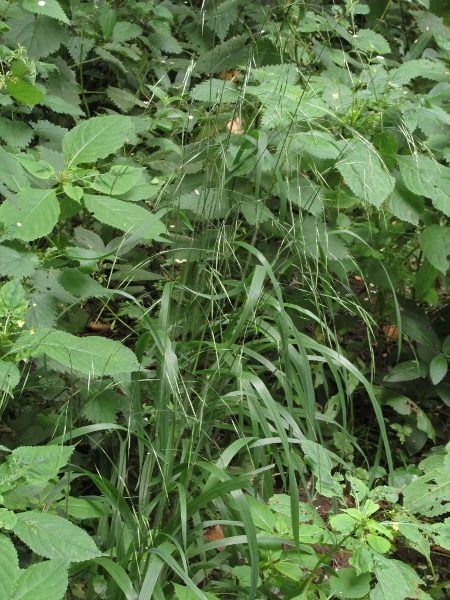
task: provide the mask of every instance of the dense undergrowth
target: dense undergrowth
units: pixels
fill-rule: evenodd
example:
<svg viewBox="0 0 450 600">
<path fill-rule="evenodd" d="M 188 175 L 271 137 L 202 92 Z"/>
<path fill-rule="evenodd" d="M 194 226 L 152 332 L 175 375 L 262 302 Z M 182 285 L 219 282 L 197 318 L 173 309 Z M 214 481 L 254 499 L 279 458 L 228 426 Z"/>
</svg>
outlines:
<svg viewBox="0 0 450 600">
<path fill-rule="evenodd" d="M 115 599 L 137 600 L 365 598 L 391 600 L 445 598 L 449 591 L 450 509 L 449 383 L 445 380 L 450 352 L 447 257 L 450 252 L 450 3 L 430 0 L 312 2 L 308 0 L 141 1 L 0 0 L 0 326 L 0 506 L 0 600 Z"/>
</svg>

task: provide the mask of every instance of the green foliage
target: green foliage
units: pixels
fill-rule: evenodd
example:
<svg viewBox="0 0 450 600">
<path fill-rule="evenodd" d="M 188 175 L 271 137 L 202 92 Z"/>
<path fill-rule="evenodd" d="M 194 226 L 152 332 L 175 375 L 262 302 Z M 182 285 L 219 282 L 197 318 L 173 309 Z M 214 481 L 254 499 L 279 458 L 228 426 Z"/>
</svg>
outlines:
<svg viewBox="0 0 450 600">
<path fill-rule="evenodd" d="M 446 8 L 434 2 L 262 2 L 237 0 L 121 2 L 0 1 L 0 393 L 0 557 L 0 597 L 7 599 L 212 599 L 421 598 L 444 597 L 448 572 L 438 573 L 433 563 L 435 545 L 449 551 L 448 491 L 448 430 L 450 337 L 448 303 L 450 116 L 448 108 L 450 41 Z M 402 545 L 424 557 L 428 572 L 403 561 Z M 312 507 L 317 496 L 329 504 L 329 515 Z M 344 567 L 334 570 L 333 557 L 345 553 Z"/>
</svg>

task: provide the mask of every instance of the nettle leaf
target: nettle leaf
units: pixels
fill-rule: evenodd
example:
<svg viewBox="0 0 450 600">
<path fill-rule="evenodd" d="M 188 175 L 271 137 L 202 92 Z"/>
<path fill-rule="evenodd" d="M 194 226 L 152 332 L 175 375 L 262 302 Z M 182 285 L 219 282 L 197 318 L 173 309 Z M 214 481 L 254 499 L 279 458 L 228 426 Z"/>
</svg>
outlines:
<svg viewBox="0 0 450 600">
<path fill-rule="evenodd" d="M 162 27 L 157 31 L 153 32 L 148 35 L 148 40 L 159 52 L 163 52 L 169 54 L 181 54 L 183 50 L 177 39 L 172 36 L 168 28 L 166 32 Z"/>
<path fill-rule="evenodd" d="M 25 47 L 27 51 L 27 56 L 32 59 L 38 60 L 43 57 L 46 57 L 56 51 L 67 38 L 67 31 L 65 27 L 54 19 L 43 16 L 36 17 L 26 12 L 21 19 L 10 20 L 8 24 L 10 29 L 5 38 L 15 47 L 19 44 Z"/>
<path fill-rule="evenodd" d="M 110 86 L 107 86 L 106 92 L 108 97 L 121 111 L 125 112 L 129 112 L 138 101 L 135 95 L 129 91 Z"/>
<path fill-rule="evenodd" d="M 20 251 L 16 249 L 5 246 L 0 246 L 0 275 L 10 277 L 16 276 L 21 278 L 29 276 L 33 274 L 38 263 L 38 256 L 32 252 L 26 251 Z"/>
<path fill-rule="evenodd" d="M 338 572 L 330 578 L 330 590 L 332 595 L 337 597 L 354 598 L 361 598 L 369 594 L 370 590 L 371 573 L 362 573 L 358 575 L 355 568 L 343 568 L 338 570 Z"/>
<path fill-rule="evenodd" d="M 447 256 L 450 254 L 450 228 L 437 225 L 431 225 L 422 232 L 419 238 L 419 243 L 429 263 L 441 272 L 445 274 L 449 267 Z"/>
<path fill-rule="evenodd" d="M 86 37 L 72 36 L 66 43 L 67 49 L 74 62 L 78 64 L 86 59 L 90 51 L 95 45 L 95 41 Z"/>
<path fill-rule="evenodd" d="M 55 112 L 59 114 L 67 114 L 73 116 L 84 116 L 84 112 L 77 106 L 74 105 L 59 97 L 52 95 L 45 95 L 40 103 Z"/>
<path fill-rule="evenodd" d="M 0 360 L 0 390 L 8 394 L 11 394 L 13 390 L 18 384 L 20 380 L 20 372 L 16 365 L 10 362 Z"/>
<path fill-rule="evenodd" d="M 17 192 L 23 188 L 28 187 L 29 183 L 26 175 L 23 169 L 16 161 L 14 155 L 10 154 L 4 150 L 4 148 L 0 146 L 0 163 L 2 167 L 0 170 L 0 180 L 8 186 L 12 191 Z"/>
<path fill-rule="evenodd" d="M 288 145 L 289 157 L 294 153 L 298 153 L 302 154 L 307 153 L 315 158 L 324 159 L 337 159 L 342 150 L 341 144 L 328 132 L 316 131 L 310 131 L 293 134 L 288 141 Z M 284 140 L 280 145 L 280 149 L 282 152 L 287 143 Z"/>
<path fill-rule="evenodd" d="M 207 81 L 205 81 L 195 86 L 191 92 L 191 96 L 193 100 L 201 102 L 214 103 L 218 102 L 225 103 L 233 103 L 238 100 L 239 94 L 236 85 L 230 81 L 217 79 L 214 78 Z"/>
<path fill-rule="evenodd" d="M 139 25 L 129 22 L 124 21 L 120 21 L 115 23 L 112 33 L 112 37 L 114 42 L 125 42 L 140 36 L 143 31 Z"/>
<path fill-rule="evenodd" d="M 406 187 L 401 179 L 396 177 L 395 187 L 392 194 L 387 200 L 386 204 L 391 213 L 398 218 L 417 226 L 424 211 L 424 202 L 422 197 L 415 194 Z"/>
<path fill-rule="evenodd" d="M 21 163 L 24 168 L 29 172 L 36 177 L 40 179 L 50 179 L 51 177 L 55 177 L 55 172 L 52 166 L 47 162 L 43 160 L 36 161 L 33 155 L 29 154 L 18 154 L 13 156 L 17 161 Z"/>
<path fill-rule="evenodd" d="M 119 195 L 124 194 L 133 188 L 142 175 L 143 169 L 124 165 L 116 165 L 111 168 L 109 172 L 105 174 L 98 175 L 92 184 L 93 188 L 101 193 L 109 195 Z"/>
<path fill-rule="evenodd" d="M 26 241 L 32 241 L 49 234 L 57 222 L 59 213 L 59 204 L 54 190 L 42 190 L 31 188 L 24 189 L 16 195 L 16 205 L 7 199 L 0 207 L 0 221 L 4 223 L 12 237 Z"/>
<path fill-rule="evenodd" d="M 435 160 L 420 154 L 408 156 L 398 156 L 400 170 L 404 183 L 413 193 L 425 196 L 431 199 L 433 206 L 437 209 L 442 211 L 446 216 L 450 216 L 450 168 L 439 164 Z"/>
<path fill-rule="evenodd" d="M 399 67 L 388 72 L 390 80 L 390 82 L 399 85 L 407 85 L 413 78 L 420 77 L 440 81 L 446 78 L 446 66 L 426 59 L 419 59 L 417 60 L 411 60 L 406 62 Z"/>
<path fill-rule="evenodd" d="M 43 329 L 35 332 L 33 330 L 27 331 L 20 335 L 13 347 L 13 352 L 16 352 L 21 359 L 43 353 L 61 363 L 68 368 L 96 377 L 113 376 L 119 373 L 133 372 L 139 370 L 139 364 L 133 352 L 118 341 L 94 336 L 83 338 L 79 338 L 62 331 Z"/>
<path fill-rule="evenodd" d="M 224 71 L 229 71 L 230 69 L 246 63 L 249 53 L 250 47 L 246 46 L 249 36 L 243 35 L 228 40 L 216 46 L 210 51 L 202 55 L 197 62 L 194 68 L 194 72 L 205 73 L 216 73 Z"/>
<path fill-rule="evenodd" d="M 391 52 L 389 44 L 383 36 L 369 29 L 360 29 L 352 38 L 352 40 L 358 50 L 370 53 L 375 53 L 383 55 Z"/>
<path fill-rule="evenodd" d="M 88 560 L 102 555 L 98 549 L 91 537 L 79 527 L 59 516 L 30 511 L 17 514 L 17 521 L 13 530 L 15 534 L 37 554 L 51 559 L 59 558 L 69 562 Z"/>
<path fill-rule="evenodd" d="M 26 484 L 45 484 L 56 477 L 61 468 L 65 466 L 69 461 L 76 446 L 70 446 L 64 447 L 56 446 L 41 446 L 37 447 L 23 446 L 15 449 L 6 457 L 6 463 L 2 465 L 2 484 L 6 481 L 13 481 L 18 478 L 25 478 Z"/>
<path fill-rule="evenodd" d="M 18 78 L 11 79 L 7 78 L 6 81 L 6 88 L 11 96 L 23 104 L 31 104 L 31 105 L 39 103 L 43 97 L 43 93 L 39 90 L 31 83 Z"/>
<path fill-rule="evenodd" d="M 219 4 L 213 3 L 207 5 L 206 16 L 206 22 L 209 27 L 222 42 L 224 40 L 228 32 L 230 26 L 236 21 L 238 14 L 238 6 L 241 0 L 225 0 Z"/>
<path fill-rule="evenodd" d="M 414 513 L 429 517 L 435 517 L 449 512 L 450 508 L 450 455 L 446 454 L 441 464 L 437 465 L 429 470 L 423 475 L 408 484 L 403 491 L 404 505 L 405 509 Z"/>
<path fill-rule="evenodd" d="M 162 237 L 166 232 L 166 226 L 159 220 L 163 213 L 160 211 L 154 214 L 142 207 L 120 200 L 105 196 L 101 196 L 84 194 L 84 200 L 86 208 L 101 222 L 120 230 L 129 233 L 138 233 L 143 239 L 159 241 L 167 241 Z"/>
<path fill-rule="evenodd" d="M 0 562 L 0 597 L 4 600 L 10 600 L 11 598 L 21 571 L 19 567 L 19 562 L 17 552 L 12 542 L 7 536 L 0 534 L 0 555 L 2 558 Z"/>
<path fill-rule="evenodd" d="M 38 2 L 35 0 L 22 0 L 22 7 L 26 10 L 33 13 L 53 18 L 63 22 L 70 25 L 70 22 L 66 15 L 57 1 L 58 0 L 47 0 Z"/>
<path fill-rule="evenodd" d="M 367 142 L 357 140 L 351 144 L 341 159 L 337 162 L 336 166 L 346 183 L 357 197 L 366 202 L 379 208 L 393 190 L 395 182 L 394 178 L 388 173 L 380 158 L 372 146 Z"/>
<path fill-rule="evenodd" d="M 83 122 L 68 132 L 64 138 L 62 146 L 67 166 L 68 167 L 74 167 L 80 164 L 85 163 L 93 162 L 101 158 L 105 158 L 123 146 L 129 137 L 133 132 L 133 125 L 130 118 L 123 116 L 108 116 L 104 117 L 94 117 Z"/>
<path fill-rule="evenodd" d="M 0 120 L 0 137 L 9 145 L 16 148 L 23 148 L 29 145 L 34 135 L 33 130 L 21 121 L 11 121 L 2 117 Z"/>
<path fill-rule="evenodd" d="M 30 566 L 26 569 L 21 571 L 11 600 L 60 600 L 64 595 L 68 585 L 68 562 L 64 559 L 55 559 L 41 562 Z"/>
<path fill-rule="evenodd" d="M 305 463 L 310 467 L 312 473 L 317 477 L 317 489 L 319 493 L 327 497 L 341 496 L 342 492 L 341 488 L 336 480 L 332 477 L 332 464 L 331 459 L 334 455 L 318 443 L 307 440 L 300 441 L 304 456 Z"/>
<path fill-rule="evenodd" d="M 12 317 L 18 318 L 22 316 L 28 307 L 28 301 L 25 296 L 25 291 L 18 278 L 15 278 L 5 283 L 4 283 L 0 289 L 0 317 Z"/>
</svg>

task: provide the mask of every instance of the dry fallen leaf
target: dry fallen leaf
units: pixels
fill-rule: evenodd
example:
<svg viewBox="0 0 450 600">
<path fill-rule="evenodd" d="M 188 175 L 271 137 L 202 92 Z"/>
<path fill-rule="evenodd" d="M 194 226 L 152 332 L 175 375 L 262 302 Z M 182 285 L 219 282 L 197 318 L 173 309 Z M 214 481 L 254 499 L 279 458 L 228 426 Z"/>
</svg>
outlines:
<svg viewBox="0 0 450 600">
<path fill-rule="evenodd" d="M 226 126 L 227 131 L 239 135 L 244 133 L 243 129 L 242 128 L 242 123 L 241 118 L 237 117 L 231 121 L 228 122 Z"/>
<path fill-rule="evenodd" d="M 218 76 L 220 80 L 233 81 L 231 82 L 236 81 L 238 76 L 240 75 L 240 71 L 236 69 L 233 70 L 228 72 L 226 71 L 220 72 Z"/>
<path fill-rule="evenodd" d="M 219 540 L 225 537 L 220 525 L 214 525 L 214 526 L 207 528 L 204 533 L 203 536 L 206 542 L 210 542 Z M 221 552 L 226 549 L 225 545 L 217 547 L 217 551 Z"/>
<path fill-rule="evenodd" d="M 91 321 L 88 326 L 91 330 L 102 333 L 107 332 L 111 330 L 111 324 L 107 323 Z"/>
<path fill-rule="evenodd" d="M 382 327 L 382 330 L 388 341 L 394 341 L 398 340 L 398 327 L 395 325 L 386 325 Z"/>
</svg>

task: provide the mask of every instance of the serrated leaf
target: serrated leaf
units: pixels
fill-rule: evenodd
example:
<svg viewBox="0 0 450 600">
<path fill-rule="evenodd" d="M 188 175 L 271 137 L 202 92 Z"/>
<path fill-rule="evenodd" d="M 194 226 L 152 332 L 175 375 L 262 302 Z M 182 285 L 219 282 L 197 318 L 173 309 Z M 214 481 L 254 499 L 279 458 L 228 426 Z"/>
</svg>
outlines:
<svg viewBox="0 0 450 600">
<path fill-rule="evenodd" d="M 110 100 L 122 111 L 128 113 L 133 107 L 137 101 L 136 96 L 129 91 L 110 86 L 108 86 L 106 90 L 107 95 Z"/>
<path fill-rule="evenodd" d="M 8 186 L 12 191 L 17 192 L 29 185 L 29 183 L 23 168 L 18 164 L 13 155 L 5 151 L 3 147 L 0 147 L 0 164 L 2 165 L 2 169 L 0 169 L 0 180 Z"/>
<path fill-rule="evenodd" d="M 114 42 L 125 42 L 129 40 L 134 39 L 142 34 L 143 30 L 139 25 L 130 22 L 124 21 L 120 21 L 115 23 L 112 33 L 112 37 Z"/>
<path fill-rule="evenodd" d="M 216 79 L 212 78 L 197 85 L 193 89 L 191 93 L 192 99 L 201 102 L 214 103 L 218 102 L 227 103 L 235 103 L 239 95 L 236 85 L 231 81 Z"/>
<path fill-rule="evenodd" d="M 49 234 L 57 222 L 59 213 L 59 206 L 56 195 L 55 190 L 42 190 L 30 188 L 21 190 L 16 197 L 16 205 L 7 200 L 0 206 L 0 221 L 4 223 L 12 237 L 26 241 L 32 241 Z"/>
<path fill-rule="evenodd" d="M 41 446 L 37 447 L 21 446 L 13 450 L 6 460 L 6 464 L 1 465 L 2 475 L 1 480 L 3 485 L 9 481 L 14 481 L 19 478 L 24 478 L 27 483 L 35 485 L 44 484 L 56 477 L 61 468 L 65 466 L 69 461 L 70 457 L 76 446 L 59 447 L 61 446 Z"/>
<path fill-rule="evenodd" d="M 33 274 L 38 263 L 38 259 L 37 254 L 24 250 L 23 252 L 7 246 L 0 246 L 0 275 L 7 277 L 28 277 Z"/>
<path fill-rule="evenodd" d="M 20 372 L 16 365 L 10 362 L 0 360 L 0 390 L 8 394 L 11 394 L 13 390 L 18 384 L 20 380 Z"/>
<path fill-rule="evenodd" d="M 153 32 L 148 35 L 148 41 L 155 47 L 157 51 L 162 52 L 169 54 L 181 54 L 183 50 L 177 39 L 172 36 L 169 31 L 159 30 L 154 32 Z"/>
<path fill-rule="evenodd" d="M 400 171 L 405 185 L 414 193 L 430 198 L 435 208 L 442 211 L 446 216 L 450 216 L 450 168 L 441 165 L 434 160 L 424 155 L 419 154 L 410 156 L 398 156 Z"/>
<path fill-rule="evenodd" d="M 34 135 L 33 130 L 21 121 L 12 121 L 2 118 L 0 121 L 0 137 L 9 145 L 16 148 L 23 148 L 29 145 Z"/>
<path fill-rule="evenodd" d="M 31 104 L 31 105 L 39 103 L 43 97 L 43 93 L 32 84 L 21 79 L 6 79 L 6 87 L 10 95 L 23 104 Z"/>
<path fill-rule="evenodd" d="M 390 82 L 399 85 L 406 85 L 413 79 L 417 77 L 421 77 L 440 81 L 446 77 L 446 68 L 444 64 L 440 64 L 426 59 L 420 59 L 416 60 L 409 60 L 397 68 L 389 71 Z"/>
<path fill-rule="evenodd" d="M 323 159 L 337 159 L 342 150 L 334 137 L 330 133 L 319 131 L 308 131 L 294 134 L 288 141 L 289 154 L 297 152 L 301 154 L 305 152 L 316 158 Z M 282 142 L 281 151 L 286 144 L 286 142 Z"/>
<path fill-rule="evenodd" d="M 94 39 L 85 38 L 87 37 L 72 36 L 66 43 L 67 49 L 74 62 L 78 64 L 85 61 L 90 51 L 95 45 Z"/>
<path fill-rule="evenodd" d="M 43 353 L 58 361 L 68 368 L 96 377 L 113 376 L 119 373 L 131 372 L 139 370 L 139 365 L 133 352 L 118 341 L 95 336 L 80 338 L 62 331 L 43 329 L 35 332 L 31 331 L 24 332 L 14 344 L 13 351 L 23 358 Z"/>
<path fill-rule="evenodd" d="M 126 410 L 129 405 L 123 396 L 120 395 L 112 390 L 104 390 L 87 401 L 82 410 L 81 414 L 90 421 L 94 423 L 115 423 L 117 420 L 117 414 Z"/>
<path fill-rule="evenodd" d="M 364 52 L 380 54 L 382 55 L 391 53 L 391 50 L 389 44 L 383 36 L 369 29 L 361 29 L 353 36 L 352 40 L 358 50 L 360 50 Z"/>
<path fill-rule="evenodd" d="M 66 560 L 62 559 L 55 559 L 41 562 L 30 566 L 26 569 L 22 570 L 13 595 L 11 600 L 61 600 L 64 595 L 68 585 L 68 564 Z"/>
<path fill-rule="evenodd" d="M 53 18 L 63 22 L 69 25 L 70 22 L 66 15 L 57 1 L 58 0 L 47 0 L 38 2 L 35 0 L 23 0 L 22 7 L 26 10 L 33 13 Z"/>
<path fill-rule="evenodd" d="M 341 159 L 337 162 L 336 167 L 343 177 L 346 183 L 351 189 L 357 197 L 366 202 L 379 208 L 393 190 L 395 182 L 393 178 L 387 171 L 378 155 L 371 145 L 366 142 L 356 140 L 345 153 Z"/>
<path fill-rule="evenodd" d="M 3 600 L 11 600 L 13 592 L 20 574 L 19 562 L 17 553 L 12 542 L 7 536 L 0 534 L 0 554 L 1 558 L 0 563 L 0 597 Z"/>
<path fill-rule="evenodd" d="M 209 27 L 222 42 L 224 40 L 231 25 L 236 21 L 238 14 L 238 5 L 240 0 L 226 0 L 219 3 L 212 3 L 207 5 L 206 16 L 206 22 Z"/>
<path fill-rule="evenodd" d="M 141 237 L 148 240 L 166 241 L 161 236 L 166 233 L 166 227 L 160 220 L 161 213 L 154 214 L 140 206 L 137 206 L 124 201 L 105 196 L 100 196 L 85 194 L 84 201 L 87 209 L 101 222 L 128 233 L 133 233 L 138 232 Z"/>
<path fill-rule="evenodd" d="M 102 555 L 92 539 L 84 530 L 65 519 L 58 516 L 31 511 L 17 514 L 17 521 L 13 530 L 15 534 L 37 554 L 50 559 L 58 558 L 68 562 L 84 561 Z"/>
<path fill-rule="evenodd" d="M 450 228 L 437 225 L 429 225 L 421 234 L 419 238 L 419 243 L 427 259 L 436 269 L 445 274 L 449 266 L 447 257 L 450 253 Z"/>
<path fill-rule="evenodd" d="M 80 164 L 85 163 L 93 162 L 101 158 L 105 158 L 117 150 L 124 145 L 128 138 L 133 132 L 133 126 L 131 121 L 128 117 L 122 116 L 108 116 L 104 117 L 94 117 L 83 122 L 67 133 L 63 140 L 63 151 L 66 161 L 67 167 L 74 167 Z"/>
<path fill-rule="evenodd" d="M 438 355 L 433 358 L 430 365 L 430 377 L 433 384 L 436 385 L 440 383 L 447 373 L 448 367 L 447 359 L 443 355 Z"/>
<path fill-rule="evenodd" d="M 38 60 L 56 51 L 59 47 L 67 39 L 67 32 L 66 28 L 55 20 L 51 18 L 43 16 L 36 17 L 26 12 L 21 19 L 14 19 L 9 22 L 10 29 L 5 38 L 15 47 L 19 44 L 24 46 L 27 51 L 27 56 L 32 59 Z"/>
<path fill-rule="evenodd" d="M 218 45 L 212 50 L 202 55 L 197 62 L 194 68 L 194 72 L 205 73 L 216 73 L 224 71 L 229 71 L 230 69 L 246 63 L 249 51 L 249 47 L 246 46 L 249 36 L 243 35 L 228 40 Z"/>
<path fill-rule="evenodd" d="M 422 364 L 415 360 L 411 360 L 399 364 L 392 368 L 388 375 L 384 376 L 384 381 L 391 382 L 399 382 L 410 381 L 426 376 L 427 372 L 427 368 Z"/>
<path fill-rule="evenodd" d="M 52 95 L 47 95 L 43 97 L 40 103 L 55 112 L 59 114 L 67 114 L 73 116 L 84 116 L 84 112 L 77 106 L 74 105 L 59 97 Z"/>
<path fill-rule="evenodd" d="M 398 218 L 414 225 L 418 225 L 424 211 L 424 205 L 423 198 L 415 194 L 408 189 L 400 179 L 395 182 L 395 187 L 391 195 L 388 199 L 386 204 L 391 213 Z"/>
<path fill-rule="evenodd" d="M 23 315 L 28 305 L 28 301 L 25 296 L 25 291 L 18 278 L 15 278 L 3 284 L 0 289 L 0 317 L 8 317 L 19 318 Z"/>
</svg>

